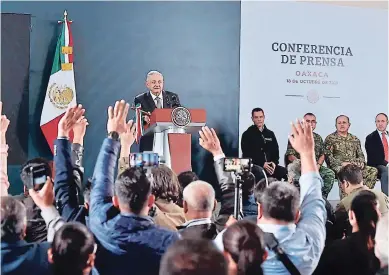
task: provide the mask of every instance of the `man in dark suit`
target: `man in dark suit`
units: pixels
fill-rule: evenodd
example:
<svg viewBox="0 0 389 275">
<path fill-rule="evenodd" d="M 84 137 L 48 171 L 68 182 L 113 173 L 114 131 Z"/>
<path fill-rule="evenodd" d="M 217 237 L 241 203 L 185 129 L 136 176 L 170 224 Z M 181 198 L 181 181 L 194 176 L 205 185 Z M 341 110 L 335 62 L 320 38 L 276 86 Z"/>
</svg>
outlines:
<svg viewBox="0 0 389 275">
<path fill-rule="evenodd" d="M 167 91 L 163 90 L 164 85 L 164 81 L 163 76 L 160 72 L 156 71 L 150 71 L 147 75 L 146 82 L 146 86 L 149 91 L 136 96 L 134 100 L 134 106 L 141 104 L 141 109 L 146 112 L 152 113 L 156 108 L 172 108 L 179 107 L 180 103 L 178 95 L 174 93 Z M 142 138 L 140 144 L 140 151 L 153 151 L 153 136 L 146 136 Z M 147 124 L 150 123 L 150 119 L 148 115 L 144 115 L 144 119 Z"/>
<path fill-rule="evenodd" d="M 383 113 L 379 113 L 376 117 L 375 121 L 377 129 L 370 134 L 366 137 L 365 146 L 366 151 L 367 155 L 367 165 L 375 167 L 378 169 L 381 182 L 381 186 L 382 192 L 388 195 L 388 170 L 389 152 L 388 147 L 389 137 L 388 132 L 386 129 L 388 125 L 388 116 Z"/>
</svg>

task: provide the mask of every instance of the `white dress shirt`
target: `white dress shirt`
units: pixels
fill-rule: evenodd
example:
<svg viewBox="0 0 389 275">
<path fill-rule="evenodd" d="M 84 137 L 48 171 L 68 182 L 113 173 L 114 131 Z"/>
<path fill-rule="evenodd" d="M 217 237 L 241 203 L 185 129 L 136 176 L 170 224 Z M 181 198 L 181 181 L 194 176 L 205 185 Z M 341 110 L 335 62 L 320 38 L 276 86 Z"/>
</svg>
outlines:
<svg viewBox="0 0 389 275">
<path fill-rule="evenodd" d="M 158 97 L 160 98 L 160 100 L 162 108 L 164 107 L 163 98 L 163 92 L 161 92 Z M 155 104 L 156 107 L 157 105 L 157 99 L 156 101 L 157 96 L 150 92 L 150 93 Z"/>
</svg>

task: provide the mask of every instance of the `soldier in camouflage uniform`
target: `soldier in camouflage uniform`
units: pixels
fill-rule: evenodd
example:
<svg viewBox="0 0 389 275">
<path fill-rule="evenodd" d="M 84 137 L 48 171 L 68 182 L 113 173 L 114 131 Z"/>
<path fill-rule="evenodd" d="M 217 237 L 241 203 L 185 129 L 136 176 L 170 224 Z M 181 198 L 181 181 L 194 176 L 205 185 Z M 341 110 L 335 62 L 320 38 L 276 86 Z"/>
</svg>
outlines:
<svg viewBox="0 0 389 275">
<path fill-rule="evenodd" d="M 322 194 L 324 198 L 327 198 L 329 193 L 333 186 L 335 178 L 335 173 L 330 169 L 322 165 L 324 161 L 325 157 L 324 152 L 324 144 L 322 139 L 320 135 L 314 132 L 313 133 L 314 140 L 315 146 L 315 153 L 316 161 L 319 167 L 319 172 L 323 180 L 324 184 L 322 188 Z M 285 155 L 288 162 L 292 162 L 296 159 L 300 159 L 300 156 L 291 145 L 289 141 L 288 143 L 287 150 Z M 304 117 L 305 122 L 310 124 L 313 130 L 315 130 L 317 121 L 315 115 L 311 113 L 307 113 Z"/>
<path fill-rule="evenodd" d="M 363 178 L 364 184 L 371 189 L 374 188 L 377 178 L 378 169 L 366 165 L 365 158 L 361 146 L 360 140 L 355 136 L 349 133 L 348 132 L 350 126 L 349 119 L 347 116 L 342 115 L 337 117 L 336 122 L 336 127 L 337 131 L 329 135 L 325 140 L 325 150 L 326 162 L 335 173 L 339 173 L 340 168 L 350 163 L 355 164 L 362 168 Z M 345 196 L 345 192 L 341 191 L 341 199 Z"/>
</svg>

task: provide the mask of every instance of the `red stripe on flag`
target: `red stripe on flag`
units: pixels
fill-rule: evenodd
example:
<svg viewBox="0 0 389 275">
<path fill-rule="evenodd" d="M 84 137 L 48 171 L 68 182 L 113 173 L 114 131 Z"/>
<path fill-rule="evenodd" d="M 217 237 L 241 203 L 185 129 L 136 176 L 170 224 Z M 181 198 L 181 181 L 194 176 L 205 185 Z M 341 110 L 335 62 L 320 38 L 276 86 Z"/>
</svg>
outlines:
<svg viewBox="0 0 389 275">
<path fill-rule="evenodd" d="M 59 116 L 50 121 L 45 124 L 41 126 L 41 129 L 51 150 L 54 155 L 54 142 L 57 137 L 58 133 L 58 124 L 61 118 L 62 118 L 64 114 L 63 114 Z M 73 134 L 71 131 L 70 136 L 70 140 L 73 140 Z"/>
<path fill-rule="evenodd" d="M 68 29 L 69 37 L 69 47 L 73 47 L 73 39 L 71 29 L 71 21 L 70 23 L 67 19 L 66 21 Z M 73 63 L 73 54 L 69 54 L 68 56 L 69 60 L 69 63 Z"/>
</svg>

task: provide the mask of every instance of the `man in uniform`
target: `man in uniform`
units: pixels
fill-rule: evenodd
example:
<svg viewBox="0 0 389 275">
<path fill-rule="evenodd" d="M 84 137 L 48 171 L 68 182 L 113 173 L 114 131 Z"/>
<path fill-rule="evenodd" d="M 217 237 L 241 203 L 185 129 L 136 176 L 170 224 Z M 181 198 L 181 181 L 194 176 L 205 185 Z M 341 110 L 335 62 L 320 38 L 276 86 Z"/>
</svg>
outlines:
<svg viewBox="0 0 389 275">
<path fill-rule="evenodd" d="M 315 156 L 319 171 L 325 185 L 322 188 L 322 194 L 324 198 L 327 198 L 329 193 L 332 189 L 335 178 L 335 173 L 330 169 L 324 166 L 323 165 L 325 159 L 324 150 L 324 144 L 322 139 L 320 135 L 314 132 L 313 133 L 314 140 L 315 146 Z M 285 155 L 288 163 L 292 162 L 297 159 L 300 159 L 300 155 L 296 151 L 291 145 L 289 141 L 288 143 L 287 150 Z M 304 117 L 305 122 L 311 125 L 313 131 L 315 130 L 317 123 L 316 116 L 312 113 L 306 113 Z"/>
<path fill-rule="evenodd" d="M 341 115 L 336 118 L 336 131 L 325 138 L 325 153 L 326 161 L 329 166 L 335 173 L 339 172 L 341 168 L 351 163 L 359 166 L 362 170 L 364 184 L 371 189 L 374 188 L 377 178 L 378 169 L 366 165 L 365 158 L 361 146 L 360 140 L 355 136 L 349 133 L 348 132 L 350 125 L 349 119 L 346 115 Z M 341 199 L 346 195 L 342 190 L 341 195 Z"/>
</svg>

